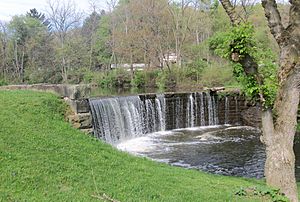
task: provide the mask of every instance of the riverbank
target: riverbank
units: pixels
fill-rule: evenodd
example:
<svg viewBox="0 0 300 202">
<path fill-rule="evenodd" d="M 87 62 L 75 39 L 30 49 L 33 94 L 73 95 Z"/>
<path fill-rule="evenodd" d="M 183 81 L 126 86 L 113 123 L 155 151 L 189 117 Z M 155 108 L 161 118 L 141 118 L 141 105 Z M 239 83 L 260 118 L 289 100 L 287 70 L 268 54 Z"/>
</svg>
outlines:
<svg viewBox="0 0 300 202">
<path fill-rule="evenodd" d="M 28 91 L 0 91 L 0 98 L 1 102 L 0 109 L 0 172 L 0 201 L 112 201 L 112 199 L 120 201 L 262 201 L 259 197 L 253 198 L 236 196 L 235 192 L 243 187 L 251 187 L 256 186 L 265 187 L 263 181 L 258 180 L 219 176 L 196 171 L 173 167 L 141 158 L 134 157 L 116 150 L 109 145 L 103 143 L 73 128 L 64 120 L 63 116 L 67 106 L 56 96 L 49 93 L 44 93 Z"/>
</svg>

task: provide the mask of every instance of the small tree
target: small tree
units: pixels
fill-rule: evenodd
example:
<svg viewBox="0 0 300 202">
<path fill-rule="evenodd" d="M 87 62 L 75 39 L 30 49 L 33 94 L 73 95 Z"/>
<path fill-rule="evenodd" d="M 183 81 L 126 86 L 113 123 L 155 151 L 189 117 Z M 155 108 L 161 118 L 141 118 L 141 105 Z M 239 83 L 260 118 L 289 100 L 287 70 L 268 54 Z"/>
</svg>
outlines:
<svg viewBox="0 0 300 202">
<path fill-rule="evenodd" d="M 216 37 L 211 43 L 211 47 L 215 49 L 219 54 L 230 59 L 234 64 L 234 69 L 235 73 L 244 86 L 249 95 L 259 100 L 263 106 L 262 117 L 262 129 L 263 133 L 262 140 L 266 146 L 265 176 L 268 185 L 279 188 L 293 202 L 298 201 L 295 174 L 295 157 L 293 149 L 293 144 L 297 123 L 297 113 L 299 104 L 300 88 L 300 0 L 289 0 L 291 5 L 290 9 L 288 26 L 284 27 L 282 23 L 280 14 L 275 0 L 262 0 L 262 3 L 268 23 L 270 29 L 280 49 L 279 64 L 278 71 L 274 66 L 274 61 L 269 61 L 269 55 L 264 51 L 259 49 L 253 39 L 253 34 L 252 27 L 248 25 L 243 25 L 234 7 L 229 0 L 220 0 L 234 27 L 231 33 Z M 269 72 L 277 70 L 277 78 Z M 278 91 L 273 91 L 278 85 Z"/>
<path fill-rule="evenodd" d="M 75 28 L 79 25 L 83 15 L 83 13 L 79 12 L 74 2 L 68 1 L 49 0 L 47 3 L 48 3 L 48 8 L 47 12 L 48 18 L 51 24 L 52 30 L 54 34 L 58 39 L 60 44 L 60 48 L 59 50 L 61 58 L 61 72 L 63 80 L 63 82 L 67 82 L 68 72 L 68 66 L 66 60 L 65 49 L 65 45 L 68 31 Z"/>
</svg>

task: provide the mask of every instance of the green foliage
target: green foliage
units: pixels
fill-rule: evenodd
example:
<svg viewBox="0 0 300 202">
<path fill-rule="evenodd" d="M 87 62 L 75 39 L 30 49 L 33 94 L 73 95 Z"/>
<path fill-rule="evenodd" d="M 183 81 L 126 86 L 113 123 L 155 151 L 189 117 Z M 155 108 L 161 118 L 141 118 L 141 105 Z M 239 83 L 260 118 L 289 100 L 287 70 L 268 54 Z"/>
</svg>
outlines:
<svg viewBox="0 0 300 202">
<path fill-rule="evenodd" d="M 242 83 L 243 90 L 246 95 L 247 96 L 252 99 L 257 100 L 260 98 L 260 94 L 262 94 L 265 100 L 262 104 L 266 107 L 272 107 L 274 102 L 277 90 L 277 77 L 276 79 L 277 66 L 275 62 L 274 55 L 271 50 L 258 47 L 256 40 L 254 37 L 254 27 L 250 24 L 242 24 L 238 26 L 232 27 L 230 31 L 228 32 L 217 33 L 214 37 L 210 39 L 210 48 L 218 55 L 224 58 L 228 59 L 232 62 L 233 72 L 238 82 Z M 241 62 L 247 56 L 253 57 L 258 66 L 258 72 L 255 74 L 246 74 L 243 66 Z M 261 83 L 257 82 L 261 79 Z"/>
<path fill-rule="evenodd" d="M 204 68 L 208 66 L 206 61 L 202 61 L 204 60 L 200 58 L 196 58 L 195 60 L 188 64 L 187 65 L 185 75 L 186 77 L 192 79 L 190 80 L 198 81 L 201 74 Z"/>
<path fill-rule="evenodd" d="M 242 188 L 238 189 L 235 193 L 235 195 L 246 197 L 247 196 L 257 196 L 270 198 L 272 202 L 287 202 L 289 201 L 287 197 L 285 197 L 282 193 L 281 194 L 279 189 L 277 189 L 266 187 L 252 187 L 248 188 Z"/>
<path fill-rule="evenodd" d="M 100 64 L 101 66 L 108 67 L 111 61 L 111 57 L 112 53 L 111 47 L 108 42 L 110 39 L 110 26 L 109 21 L 110 23 L 108 16 L 102 16 L 100 22 L 100 24 L 97 30 L 96 31 L 96 36 L 97 36 L 94 47 L 95 45 L 94 55 L 96 58 L 96 63 Z"/>
<path fill-rule="evenodd" d="M 71 127 L 69 123 L 63 121 L 61 113 L 64 103 L 52 94 L 29 91 L 0 91 L 0 98 L 2 102 L 0 106 L 1 115 L 0 120 L 1 124 L 0 131 L 0 201 L 99 201 L 98 196 L 105 194 L 111 198 L 121 201 L 163 201 L 167 202 L 184 201 L 210 201 L 214 202 L 233 201 L 263 201 L 260 195 L 246 198 L 232 194 L 238 187 L 265 186 L 262 181 L 232 177 L 213 175 L 194 170 L 189 170 L 151 161 L 145 158 L 139 158 L 120 151 Z"/>
<path fill-rule="evenodd" d="M 8 83 L 5 79 L 0 77 L 0 86 L 8 85 Z"/>
<path fill-rule="evenodd" d="M 207 67 L 204 69 L 201 75 L 200 82 L 203 86 L 207 87 L 224 86 L 232 84 L 234 81 L 234 79 L 232 73 L 231 67 L 227 65 L 222 66 L 212 65 L 208 67 Z"/>
<path fill-rule="evenodd" d="M 161 70 L 157 69 L 150 69 L 152 70 L 147 70 L 145 73 L 145 83 L 146 87 L 148 87 L 152 88 L 156 87 L 156 80 Z"/>
<path fill-rule="evenodd" d="M 210 44 L 210 49 L 214 50 L 215 53 L 220 56 L 224 58 L 231 59 L 232 53 L 238 53 L 240 58 L 248 54 L 252 55 L 253 54 L 257 51 L 257 49 L 255 45 L 256 44 L 254 38 L 253 39 L 254 30 L 253 26 L 249 24 L 241 24 L 243 25 L 233 27 L 227 32 L 220 32 L 216 33 L 214 37 L 210 39 L 209 46 Z"/>
<path fill-rule="evenodd" d="M 176 76 L 173 71 L 160 71 L 158 75 L 156 80 L 156 84 L 160 90 L 167 89 L 172 89 L 176 87 Z"/>
<path fill-rule="evenodd" d="M 101 78 L 97 78 L 99 79 L 97 82 L 100 86 L 105 87 L 126 87 L 130 85 L 131 81 L 130 72 L 125 70 L 126 69 L 117 68 L 119 69 L 116 69 L 100 73 L 99 76 Z"/>
<path fill-rule="evenodd" d="M 146 82 L 145 77 L 146 79 L 145 72 L 141 71 L 137 71 L 136 73 L 135 71 L 134 77 L 131 81 L 132 88 L 133 87 L 140 88 L 145 86 Z"/>
<path fill-rule="evenodd" d="M 32 37 L 34 37 L 41 32 L 47 32 L 47 27 L 46 27 L 37 19 L 27 16 L 19 15 L 21 16 L 13 16 L 12 20 L 9 25 L 9 30 L 12 35 L 13 38 L 18 44 L 25 45 L 26 41 Z"/>
</svg>

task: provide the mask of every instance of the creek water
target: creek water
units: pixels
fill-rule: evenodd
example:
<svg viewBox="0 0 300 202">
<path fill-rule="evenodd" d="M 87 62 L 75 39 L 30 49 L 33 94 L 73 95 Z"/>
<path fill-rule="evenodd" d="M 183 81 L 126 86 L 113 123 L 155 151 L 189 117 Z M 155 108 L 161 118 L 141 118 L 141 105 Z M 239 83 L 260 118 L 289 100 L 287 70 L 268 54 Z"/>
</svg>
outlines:
<svg viewBox="0 0 300 202">
<path fill-rule="evenodd" d="M 156 94 L 139 95 L 120 97 L 92 98 L 89 100 L 93 119 L 94 136 L 115 146 L 121 150 L 140 156 L 144 156 L 154 160 L 186 168 L 196 169 L 217 174 L 258 178 L 262 178 L 265 159 L 265 149 L 259 138 L 261 134 L 260 130 L 249 126 L 242 126 L 241 119 L 242 108 L 246 105 L 240 101 L 238 96 L 228 96 L 221 98 L 206 92 L 198 93 Z M 300 181 L 300 138 L 296 137 L 295 143 L 296 165 L 296 170 L 297 180 Z"/>
<path fill-rule="evenodd" d="M 261 178 L 264 176 L 265 148 L 259 139 L 260 131 L 255 128 L 247 126 L 235 126 L 224 125 L 220 126 L 208 126 L 192 128 L 179 129 L 168 131 L 152 133 L 145 136 L 122 142 L 116 145 L 118 149 L 140 156 L 144 156 L 160 162 L 164 162 L 176 166 L 193 169 L 196 169 L 212 173 L 224 175 L 257 178 Z M 300 164 L 299 160 L 300 156 L 299 146 L 300 146 L 299 138 L 297 136 L 295 146 L 295 150 L 297 158 L 297 164 L 296 171 L 298 182 L 300 179 Z"/>
</svg>

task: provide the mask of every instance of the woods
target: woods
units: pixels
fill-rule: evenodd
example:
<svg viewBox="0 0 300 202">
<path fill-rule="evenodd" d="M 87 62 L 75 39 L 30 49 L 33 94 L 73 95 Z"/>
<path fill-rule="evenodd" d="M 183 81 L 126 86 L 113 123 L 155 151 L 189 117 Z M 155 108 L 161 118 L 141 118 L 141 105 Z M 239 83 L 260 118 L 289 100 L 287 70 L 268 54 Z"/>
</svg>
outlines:
<svg viewBox="0 0 300 202">
<path fill-rule="evenodd" d="M 259 104 L 262 109 L 262 141 L 266 147 L 265 177 L 268 185 L 278 188 L 292 201 L 298 201 L 297 188 L 295 176 L 295 158 L 293 146 L 297 125 L 297 114 L 299 105 L 300 71 L 300 2 L 296 0 L 279 2 L 274 0 L 262 0 L 261 4 L 255 1 L 245 0 L 238 1 L 222 0 L 218 1 L 180 0 L 107 0 L 107 10 L 99 9 L 92 0 L 90 13 L 84 13 L 71 1 L 49 0 L 43 12 L 33 8 L 26 13 L 14 16 L 10 21 L 0 21 L 0 85 L 44 83 L 68 83 L 72 84 L 89 83 L 109 88 L 116 87 L 133 87 L 138 88 L 151 87 L 164 89 L 185 88 L 189 89 L 195 85 L 198 89 L 215 86 L 229 86 L 240 87 L 248 99 Z"/>
<path fill-rule="evenodd" d="M 11 21 L 1 21 L 0 40 L 1 84 L 36 83 L 93 83 L 105 86 L 125 85 L 138 86 L 198 85 L 202 86 L 225 85 L 236 85 L 230 69 L 230 64 L 216 56 L 209 48 L 208 41 L 216 32 L 230 29 L 230 23 L 224 11 L 217 1 L 211 2 L 207 1 L 187 0 L 178 1 L 158 0 L 107 1 L 107 7 L 105 11 L 99 8 L 91 2 L 91 9 L 89 14 L 83 13 L 72 1 L 64 2 L 52 0 L 48 1 L 44 13 L 33 8 L 22 15 L 14 16 Z M 267 27 L 263 16 L 257 17 L 251 9 L 261 13 L 262 9 L 260 5 L 254 3 L 246 12 L 245 16 L 255 23 L 257 30 L 256 36 L 259 41 L 263 42 L 266 47 L 274 47 L 267 41 L 272 41 L 271 35 L 266 34 Z M 134 70 L 140 68 L 146 70 L 142 73 Z M 172 84 L 168 84 L 166 80 L 173 80 Z M 279 48 L 274 48 L 275 53 Z M 154 80 L 152 75 L 156 75 Z"/>
</svg>

